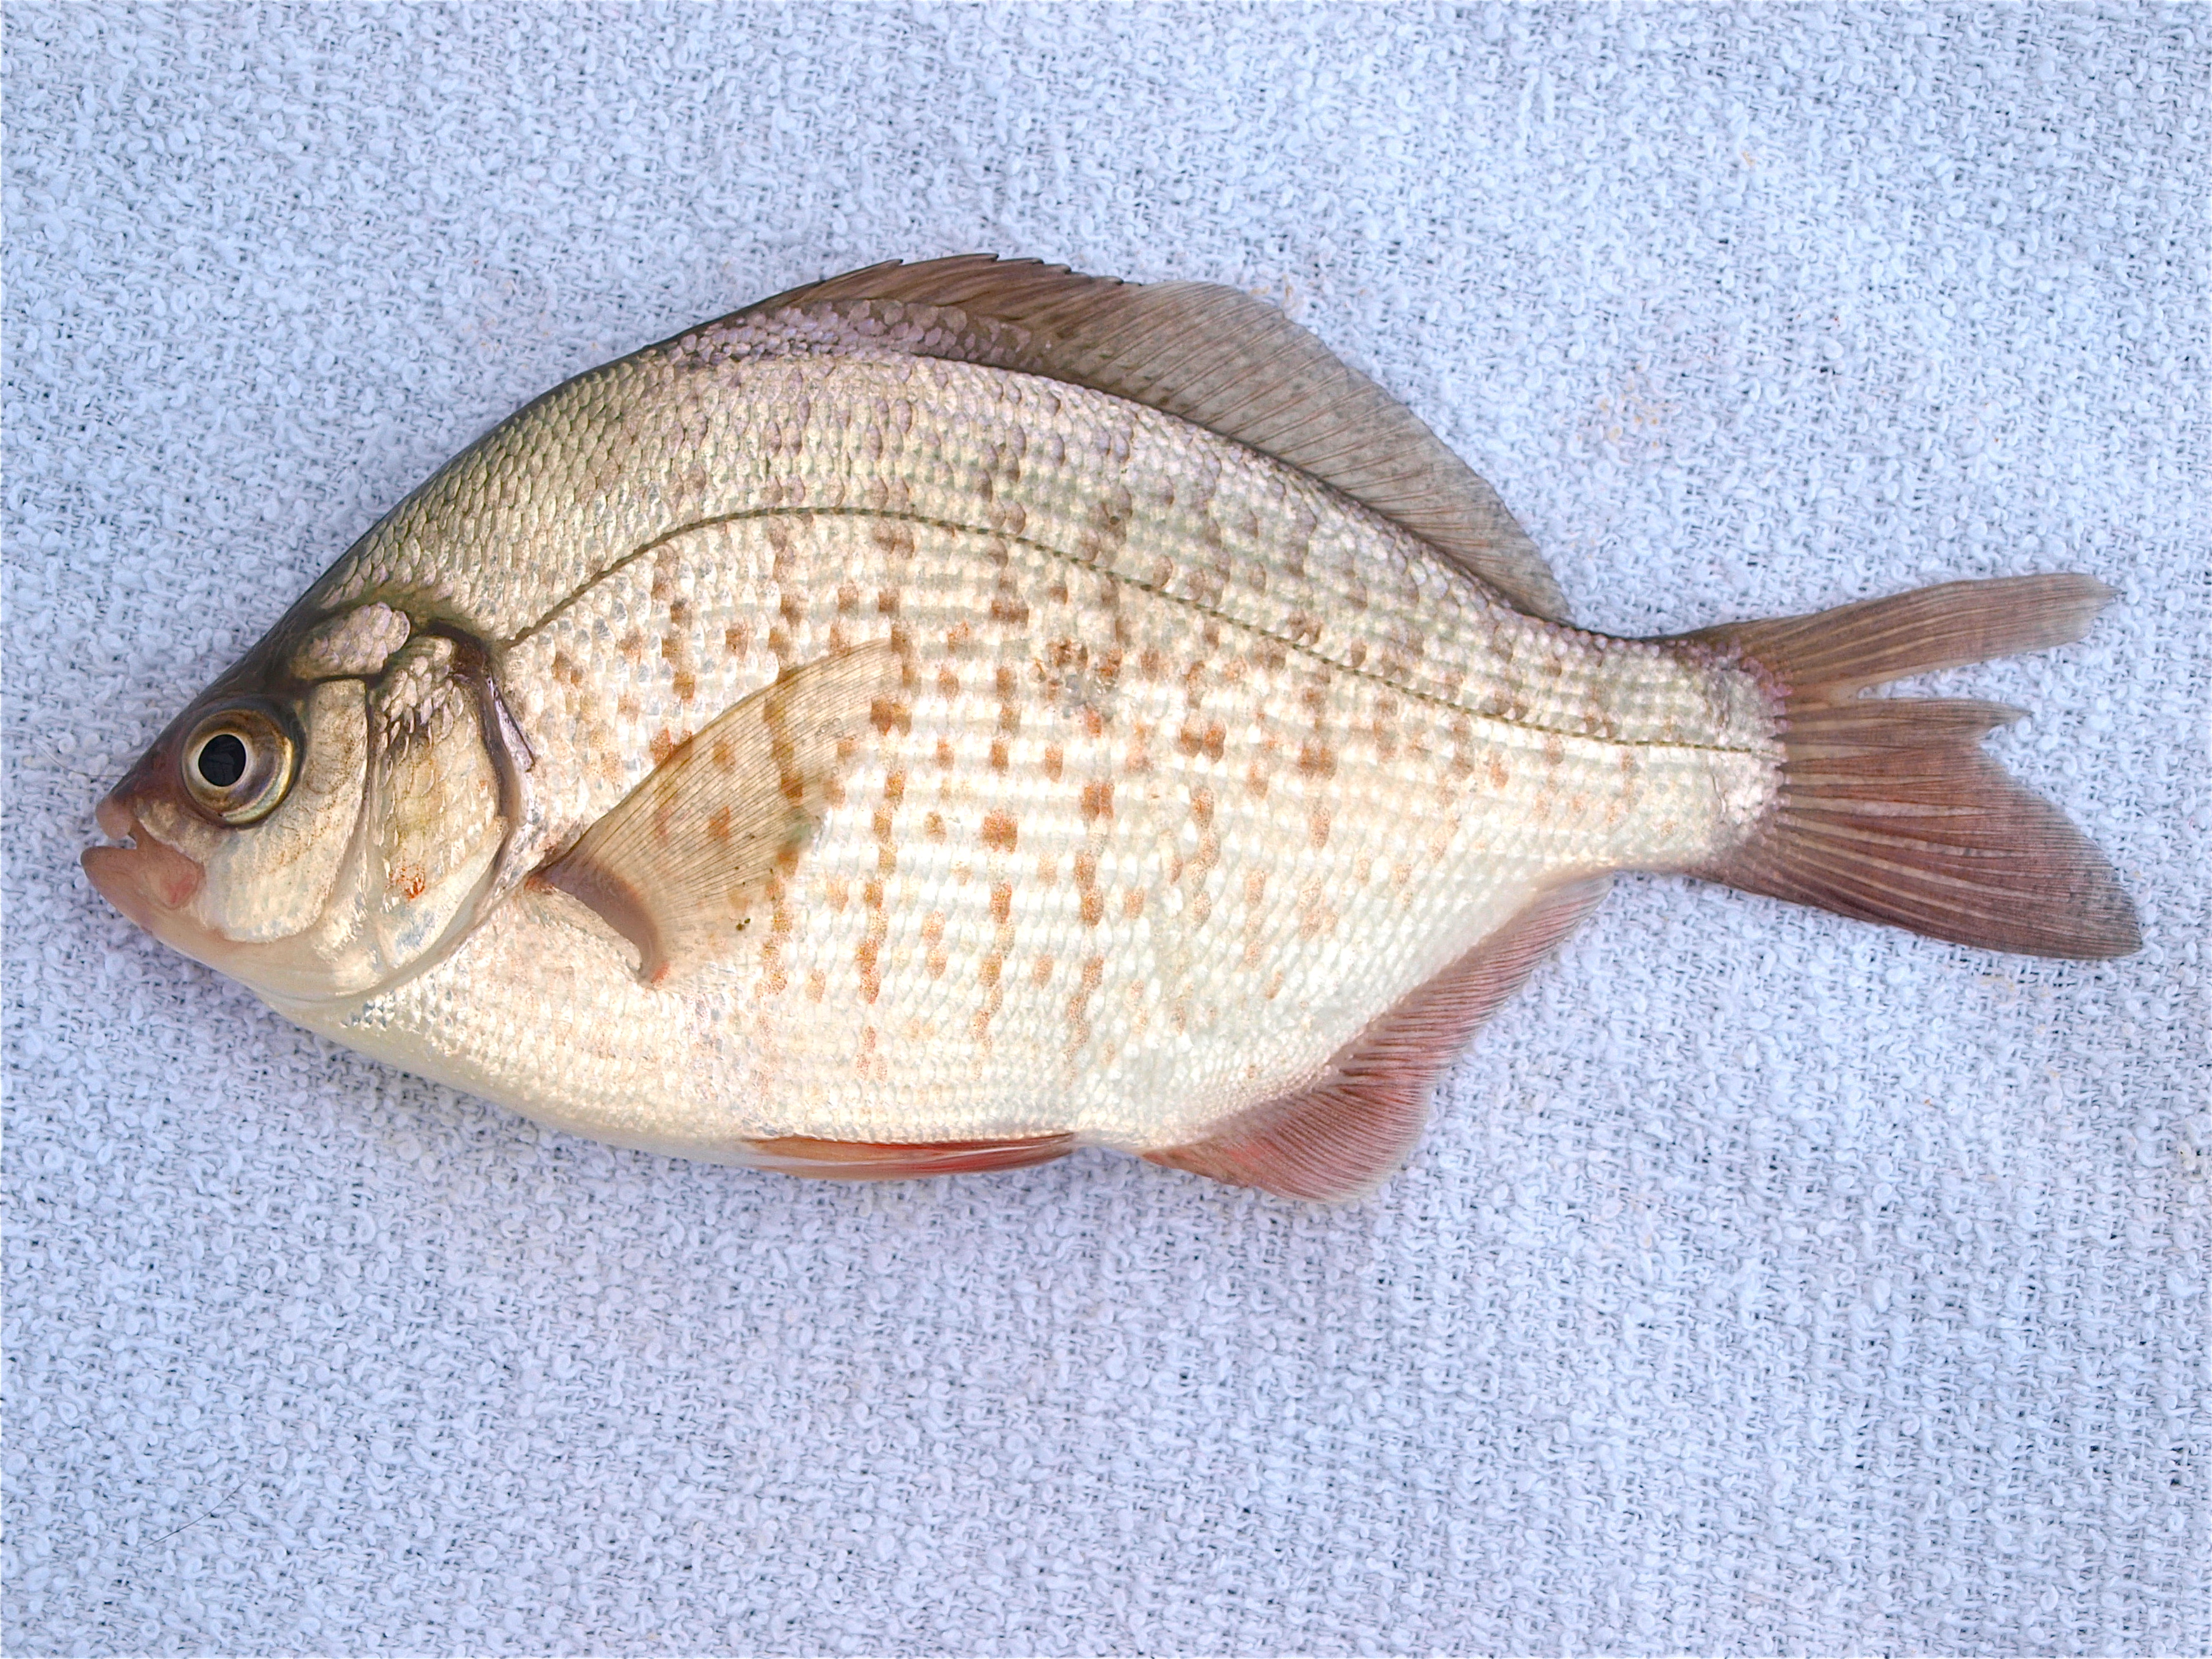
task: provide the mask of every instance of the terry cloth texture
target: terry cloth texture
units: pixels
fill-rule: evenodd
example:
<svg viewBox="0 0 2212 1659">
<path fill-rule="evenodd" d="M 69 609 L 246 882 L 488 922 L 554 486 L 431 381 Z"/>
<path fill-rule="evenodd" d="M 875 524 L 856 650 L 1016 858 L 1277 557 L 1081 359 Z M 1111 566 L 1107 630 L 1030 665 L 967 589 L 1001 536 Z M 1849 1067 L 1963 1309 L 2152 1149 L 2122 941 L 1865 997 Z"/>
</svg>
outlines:
<svg viewBox="0 0 2212 1659">
<path fill-rule="evenodd" d="M 9 6 L 6 16 L 6 1647 L 11 1653 L 1864 1651 L 2098 1654 L 2206 1650 L 2207 1030 L 2207 13 L 2196 7 L 1606 10 Z M 672 1161 L 578 1141 L 321 1043 L 120 921 L 78 873 L 94 800 L 171 714 L 384 509 L 485 426 L 563 376 L 779 289 L 860 263 L 981 249 L 1265 292 L 1405 399 L 1494 482 L 1554 562 L 1581 623 L 1633 635 L 1808 609 L 1956 578 L 2087 569 L 2122 595 L 2081 645 L 1929 683 L 2033 711 L 1990 747 L 2108 848 L 2142 908 L 2145 950 L 2108 965 L 2005 959 L 1674 879 L 1632 878 L 1473 1045 L 1410 1167 L 1369 1202 L 1314 1210 L 1098 1153 L 1001 1176 L 856 1189 Z"/>
</svg>

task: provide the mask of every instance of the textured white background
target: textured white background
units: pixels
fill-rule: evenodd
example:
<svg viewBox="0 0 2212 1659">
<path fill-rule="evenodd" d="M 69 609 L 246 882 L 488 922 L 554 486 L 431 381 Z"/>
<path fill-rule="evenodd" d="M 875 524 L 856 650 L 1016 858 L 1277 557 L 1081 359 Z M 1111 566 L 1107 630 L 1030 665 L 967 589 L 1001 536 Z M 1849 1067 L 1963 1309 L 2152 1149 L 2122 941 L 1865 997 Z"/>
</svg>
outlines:
<svg viewBox="0 0 2212 1659">
<path fill-rule="evenodd" d="M 9 8 L 6 18 L 6 1646 L 11 1652 L 479 1650 L 928 1651 L 1860 1650 L 2062 1653 L 2206 1650 L 2206 649 L 2207 13 L 2188 9 L 1630 11 Z M 1672 880 L 1634 879 L 1475 1045 L 1411 1169 L 1362 1206 L 1311 1211 L 1097 1154 L 1003 1176 L 859 1190 L 677 1163 L 574 1141 L 319 1043 L 119 922 L 77 873 L 94 799 L 171 712 L 404 490 L 493 419 L 564 375 L 771 290 L 854 264 L 979 248 L 1264 290 L 1401 395 L 1490 475 L 1554 559 L 1582 621 L 1626 633 L 1794 611 L 1958 576 L 2086 568 L 2125 595 L 2081 647 L 1944 680 L 2035 711 L 1994 747 L 2110 848 L 2143 909 L 2146 951 L 2111 966 L 2003 960 Z"/>
</svg>

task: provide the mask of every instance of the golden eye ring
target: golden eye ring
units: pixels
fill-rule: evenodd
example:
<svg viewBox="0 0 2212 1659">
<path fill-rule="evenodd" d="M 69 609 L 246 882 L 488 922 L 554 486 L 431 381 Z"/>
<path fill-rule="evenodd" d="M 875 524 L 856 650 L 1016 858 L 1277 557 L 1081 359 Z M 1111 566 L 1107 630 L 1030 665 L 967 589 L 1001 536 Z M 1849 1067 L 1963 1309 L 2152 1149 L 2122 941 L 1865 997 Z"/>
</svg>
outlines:
<svg viewBox="0 0 2212 1659">
<path fill-rule="evenodd" d="M 181 750 L 179 769 L 185 789 L 199 809 L 222 823 L 237 827 L 254 822 L 273 811 L 289 791 L 295 771 L 295 744 L 289 732 L 270 713 L 250 703 L 220 709 L 204 718 L 191 731 Z"/>
</svg>

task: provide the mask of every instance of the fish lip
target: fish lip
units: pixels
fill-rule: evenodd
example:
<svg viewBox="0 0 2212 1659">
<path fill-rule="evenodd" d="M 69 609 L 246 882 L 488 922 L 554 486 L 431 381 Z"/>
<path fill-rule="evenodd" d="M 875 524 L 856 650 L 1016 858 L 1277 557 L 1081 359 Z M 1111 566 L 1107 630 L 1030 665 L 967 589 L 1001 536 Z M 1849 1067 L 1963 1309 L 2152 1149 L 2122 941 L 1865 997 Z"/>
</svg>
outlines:
<svg viewBox="0 0 2212 1659">
<path fill-rule="evenodd" d="M 131 845 L 91 847 L 81 854 L 81 863 L 94 887 L 121 914 L 157 936 L 173 939 L 185 920 L 179 914 L 197 896 L 206 878 L 203 865 L 147 833 L 129 805 L 112 793 L 96 806 L 94 816 L 103 834 Z"/>
</svg>

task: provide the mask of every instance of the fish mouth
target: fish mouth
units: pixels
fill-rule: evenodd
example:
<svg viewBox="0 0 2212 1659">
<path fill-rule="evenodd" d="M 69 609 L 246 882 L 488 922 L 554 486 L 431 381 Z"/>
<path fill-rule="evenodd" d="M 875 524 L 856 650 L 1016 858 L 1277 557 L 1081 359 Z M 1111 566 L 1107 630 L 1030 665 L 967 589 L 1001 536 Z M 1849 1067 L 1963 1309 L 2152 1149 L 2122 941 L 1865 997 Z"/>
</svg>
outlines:
<svg viewBox="0 0 2212 1659">
<path fill-rule="evenodd" d="M 135 923 L 191 955 L 200 956 L 187 936 L 204 932 L 181 914 L 200 890 L 205 878 L 204 866 L 148 833 L 128 803 L 118 798 L 119 791 L 100 800 L 94 815 L 102 834 L 131 845 L 90 847 L 81 856 L 81 862 L 93 885 L 111 905 Z"/>
</svg>

